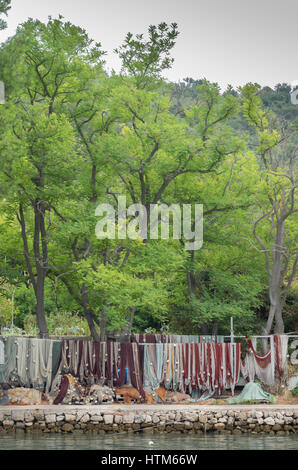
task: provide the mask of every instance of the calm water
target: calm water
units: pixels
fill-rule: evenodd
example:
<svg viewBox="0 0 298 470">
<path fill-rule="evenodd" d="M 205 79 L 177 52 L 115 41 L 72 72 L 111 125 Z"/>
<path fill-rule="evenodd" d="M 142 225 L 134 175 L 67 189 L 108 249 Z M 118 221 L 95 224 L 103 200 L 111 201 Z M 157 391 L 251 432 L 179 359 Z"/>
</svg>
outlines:
<svg viewBox="0 0 298 470">
<path fill-rule="evenodd" d="M 174 434 L 164 435 L 154 434 L 146 435 L 137 433 L 133 434 L 112 435 L 86 434 L 28 434 L 19 433 L 15 434 L 10 434 L 0 435 L 0 450 L 135 450 L 133 449 L 142 450 L 212 450 L 298 450 L 298 435 L 283 436 L 231 435 L 205 434 L 207 435 L 192 435 Z"/>
</svg>

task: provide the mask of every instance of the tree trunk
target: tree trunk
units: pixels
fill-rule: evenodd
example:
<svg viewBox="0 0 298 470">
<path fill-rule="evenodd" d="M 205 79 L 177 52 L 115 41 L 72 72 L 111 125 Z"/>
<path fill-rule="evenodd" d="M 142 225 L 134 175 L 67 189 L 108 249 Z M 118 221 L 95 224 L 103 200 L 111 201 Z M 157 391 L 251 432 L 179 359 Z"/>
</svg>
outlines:
<svg viewBox="0 0 298 470">
<path fill-rule="evenodd" d="M 275 310 L 275 325 L 274 332 L 277 334 L 283 334 L 284 332 L 284 322 L 282 316 L 282 308 L 280 302 L 279 302 Z"/>
<path fill-rule="evenodd" d="M 48 338 L 49 336 L 45 313 L 44 296 L 45 283 L 46 273 L 47 275 L 48 258 L 46 234 L 45 223 L 45 211 L 43 201 L 37 199 L 34 205 L 35 221 L 33 245 L 35 260 L 37 278 L 35 287 L 36 305 L 36 311 L 37 323 L 39 330 L 39 334 L 41 338 Z"/>
<path fill-rule="evenodd" d="M 212 334 L 213 336 L 217 336 L 218 334 L 218 323 L 216 322 L 214 322 L 212 326 Z"/>
<path fill-rule="evenodd" d="M 203 335 L 208 336 L 209 332 L 209 328 L 208 324 L 205 323 L 204 325 L 203 323 L 201 327 Z"/>
<path fill-rule="evenodd" d="M 33 243 L 34 259 L 36 271 L 36 276 L 34 275 L 32 263 L 31 261 L 27 237 L 25 217 L 22 205 L 20 203 L 18 218 L 21 228 L 24 250 L 24 254 L 28 271 L 35 295 L 36 303 L 36 319 L 40 337 L 43 338 L 48 338 L 49 334 L 45 315 L 44 296 L 45 279 L 47 271 L 47 265 L 48 261 L 46 233 L 44 219 L 45 212 L 42 201 L 37 199 L 34 203 L 34 234 Z"/>
<path fill-rule="evenodd" d="M 106 330 L 107 316 L 105 311 L 103 307 L 102 312 L 100 324 L 100 341 L 104 342 L 105 340 L 106 342 Z"/>
<path fill-rule="evenodd" d="M 41 277 L 37 279 L 37 281 L 35 294 L 36 296 L 36 313 L 37 325 L 39 330 L 39 334 L 40 338 L 48 338 L 49 334 L 47 324 L 45 313 L 44 296 L 44 277 Z"/>
<path fill-rule="evenodd" d="M 89 309 L 85 309 L 84 307 L 84 314 L 86 318 L 90 332 L 92 339 L 97 342 L 101 341 L 101 339 L 99 335 L 98 334 L 93 318 L 93 311 L 92 313 Z"/>
<path fill-rule="evenodd" d="M 124 335 L 129 335 L 131 334 L 134 317 L 136 309 L 136 306 L 135 306 L 130 309 L 130 313 L 128 317 L 127 318 L 127 326 L 121 331 L 121 335 L 126 336 Z"/>
<path fill-rule="evenodd" d="M 86 285 L 84 284 L 81 289 L 81 294 L 82 304 L 85 316 L 87 321 L 91 336 L 94 341 L 101 341 L 101 337 L 98 335 L 95 324 L 93 318 L 93 314 L 92 310 L 88 307 L 89 302 L 88 293 L 88 289 Z"/>
<path fill-rule="evenodd" d="M 270 307 L 265 331 L 268 336 L 271 332 L 273 327 L 273 323 L 275 322 L 274 332 L 278 334 L 280 334 L 284 333 L 284 324 L 282 316 L 282 307 L 280 301 L 280 296 L 279 292 L 275 291 L 270 296 L 270 301 L 271 299 Z"/>
</svg>

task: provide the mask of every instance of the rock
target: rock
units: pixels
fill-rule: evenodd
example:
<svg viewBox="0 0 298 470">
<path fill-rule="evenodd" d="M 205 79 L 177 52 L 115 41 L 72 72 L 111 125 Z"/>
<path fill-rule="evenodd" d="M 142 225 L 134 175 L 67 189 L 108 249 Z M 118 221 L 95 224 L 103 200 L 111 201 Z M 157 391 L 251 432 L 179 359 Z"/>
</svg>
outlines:
<svg viewBox="0 0 298 470">
<path fill-rule="evenodd" d="M 175 413 L 171 412 L 170 411 L 167 415 L 167 420 L 170 421 L 174 421 L 175 419 Z"/>
<path fill-rule="evenodd" d="M 121 424 L 123 421 L 123 415 L 117 414 L 114 416 L 114 420 L 116 424 Z"/>
<path fill-rule="evenodd" d="M 35 420 L 39 422 L 40 421 L 44 421 L 44 411 L 37 409 L 36 409 L 34 413 L 35 419 Z"/>
<path fill-rule="evenodd" d="M 25 415 L 24 411 L 20 410 L 13 410 L 11 416 L 12 418 L 15 422 L 24 421 L 24 415 Z"/>
<path fill-rule="evenodd" d="M 184 413 L 184 416 L 185 420 L 192 422 L 194 422 L 198 420 L 198 415 L 194 413 L 189 412 L 185 412 L 187 413 Z"/>
<path fill-rule="evenodd" d="M 219 423 L 227 423 L 227 418 L 225 417 L 220 418 L 218 419 Z"/>
<path fill-rule="evenodd" d="M 134 421 L 134 414 L 130 413 L 127 413 L 129 414 L 123 416 L 123 423 L 126 424 L 132 424 Z"/>
<path fill-rule="evenodd" d="M 64 413 L 64 418 L 66 422 L 72 422 L 76 420 L 76 416 L 73 414 L 68 413 Z"/>
<path fill-rule="evenodd" d="M 144 416 L 140 414 L 136 414 L 138 415 L 135 415 L 134 422 L 138 424 L 140 424 L 144 422 Z"/>
<path fill-rule="evenodd" d="M 66 432 L 72 432 L 74 428 L 73 429 L 73 425 L 69 423 L 65 423 L 62 427 L 61 429 Z"/>
<path fill-rule="evenodd" d="M 84 424 L 90 421 L 90 417 L 88 413 L 85 413 L 80 419 L 80 423 L 83 423 Z"/>
<path fill-rule="evenodd" d="M 27 423 L 28 422 L 34 421 L 35 415 L 34 417 L 34 413 L 30 411 L 26 411 L 24 414 L 24 419 Z"/>
<path fill-rule="evenodd" d="M 154 424 L 156 424 L 160 422 L 160 417 L 156 414 L 154 415 L 152 420 Z"/>
<path fill-rule="evenodd" d="M 14 421 L 12 420 L 7 419 L 3 421 L 3 427 L 13 427 L 14 425 Z"/>
<path fill-rule="evenodd" d="M 103 422 L 104 419 L 102 415 L 91 415 L 91 421 L 94 422 L 98 422 L 96 423 Z"/>
<path fill-rule="evenodd" d="M 83 410 L 77 410 L 76 413 L 76 421 L 80 421 L 80 419 L 87 413 Z"/>
<path fill-rule="evenodd" d="M 272 430 L 276 431 L 280 431 L 282 428 L 280 424 L 274 424 L 276 425 L 272 426 Z"/>
<path fill-rule="evenodd" d="M 110 414 L 104 414 L 103 419 L 105 424 L 113 424 L 114 419 L 114 415 Z"/>
<path fill-rule="evenodd" d="M 184 428 L 189 430 L 193 428 L 193 424 L 189 421 L 185 421 L 184 426 Z"/>
<path fill-rule="evenodd" d="M 45 419 L 46 423 L 55 423 L 56 421 L 56 415 L 54 414 L 47 414 L 49 415 L 45 415 Z"/>
<path fill-rule="evenodd" d="M 284 419 L 282 419 L 274 418 L 276 424 L 283 425 L 284 423 Z"/>
<path fill-rule="evenodd" d="M 153 427 L 144 427 L 143 430 L 143 432 L 149 433 L 153 433 L 154 429 Z"/>
<path fill-rule="evenodd" d="M 225 428 L 225 424 L 220 422 L 221 423 L 218 423 L 214 424 L 214 429 L 219 430 L 223 430 Z"/>
<path fill-rule="evenodd" d="M 293 418 L 290 416 L 286 416 L 284 419 L 285 424 L 289 424 L 293 422 Z"/>
<path fill-rule="evenodd" d="M 276 425 L 275 424 L 275 420 L 270 416 L 266 418 L 265 417 L 264 421 L 267 425 L 272 426 Z"/>
<path fill-rule="evenodd" d="M 247 419 L 247 414 L 242 412 L 240 412 L 238 416 L 238 419 L 241 421 L 246 421 Z"/>
</svg>

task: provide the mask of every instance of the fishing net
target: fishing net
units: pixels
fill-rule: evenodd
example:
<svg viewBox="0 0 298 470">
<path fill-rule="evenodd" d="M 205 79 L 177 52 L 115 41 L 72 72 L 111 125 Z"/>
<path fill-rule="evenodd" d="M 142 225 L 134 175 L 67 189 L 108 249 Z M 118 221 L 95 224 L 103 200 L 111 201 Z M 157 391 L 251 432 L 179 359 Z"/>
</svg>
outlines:
<svg viewBox="0 0 298 470">
<path fill-rule="evenodd" d="M 253 382 L 248 382 L 245 386 L 240 394 L 227 401 L 228 404 L 255 403 L 253 402 L 265 402 L 276 403 L 276 398 L 271 394 L 266 392 L 261 388 L 260 384 Z"/>
</svg>

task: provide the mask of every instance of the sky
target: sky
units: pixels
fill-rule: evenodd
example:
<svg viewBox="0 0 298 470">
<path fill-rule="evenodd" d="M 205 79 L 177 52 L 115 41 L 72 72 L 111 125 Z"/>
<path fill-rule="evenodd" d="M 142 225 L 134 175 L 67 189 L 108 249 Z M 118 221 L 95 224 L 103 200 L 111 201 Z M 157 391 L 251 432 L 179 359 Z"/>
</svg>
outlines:
<svg viewBox="0 0 298 470">
<path fill-rule="evenodd" d="M 101 43 L 106 53 L 106 70 L 119 70 L 120 66 L 119 60 L 113 50 L 122 43 L 128 31 L 134 34 L 146 33 L 150 24 L 169 23 L 176 22 L 180 32 L 171 56 L 175 59 L 172 68 L 164 73 L 164 77 L 171 81 L 178 81 L 188 77 L 196 79 L 205 78 L 210 81 L 218 83 L 223 90 L 229 83 L 236 88 L 248 82 L 256 82 L 263 86 L 267 85 L 273 87 L 278 83 L 292 83 L 298 80 L 297 48 L 298 44 L 298 0 L 134 0 L 12 0 L 12 7 L 7 18 L 8 28 L 0 33 L 0 43 L 15 33 L 17 25 L 25 21 L 30 17 L 46 22 L 49 15 L 56 19 L 60 13 L 68 21 L 85 29 L 90 38 Z"/>
</svg>

